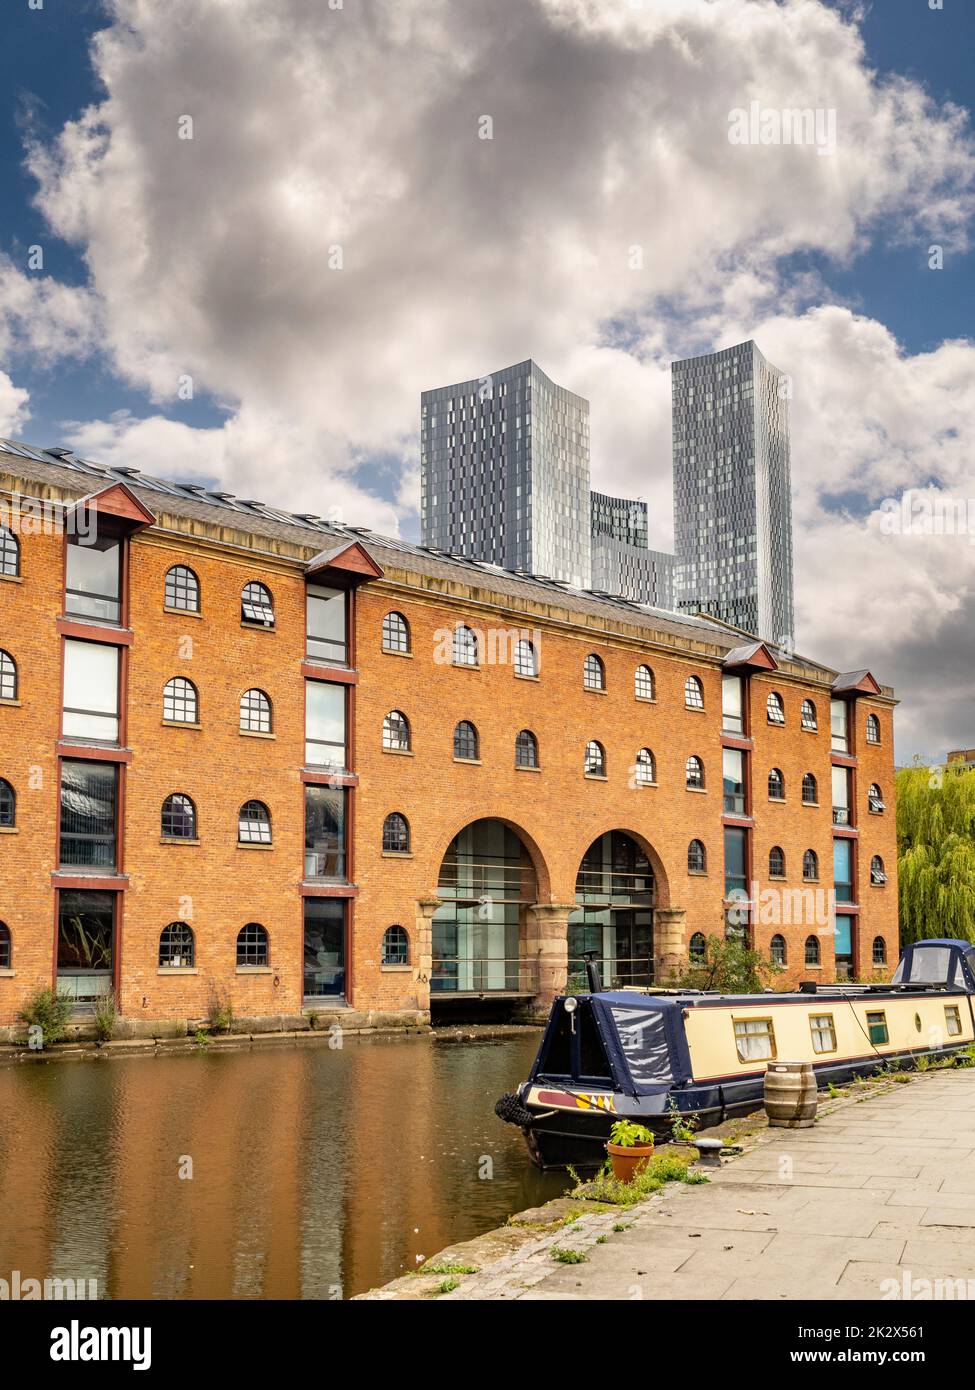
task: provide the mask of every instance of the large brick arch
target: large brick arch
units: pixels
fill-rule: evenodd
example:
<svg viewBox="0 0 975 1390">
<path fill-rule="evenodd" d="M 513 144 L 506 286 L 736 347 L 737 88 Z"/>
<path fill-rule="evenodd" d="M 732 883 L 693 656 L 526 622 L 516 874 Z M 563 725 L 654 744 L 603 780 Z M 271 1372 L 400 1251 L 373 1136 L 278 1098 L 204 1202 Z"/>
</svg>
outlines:
<svg viewBox="0 0 975 1390">
<path fill-rule="evenodd" d="M 468 826 L 482 820 L 495 820 L 503 824 L 516 834 L 529 854 L 535 870 L 537 887 L 537 901 L 544 904 L 552 901 L 552 879 L 548 861 L 543 853 L 535 836 L 525 829 L 521 821 L 499 811 L 487 810 L 482 813 L 466 816 L 455 823 L 435 841 L 433 851 L 427 867 L 427 874 L 431 896 L 436 896 L 441 866 L 449 845 L 458 834 Z"/>
<path fill-rule="evenodd" d="M 576 872 L 589 848 L 604 834 L 615 831 L 628 835 L 645 853 L 653 869 L 656 886 L 656 907 L 664 908 L 671 906 L 671 899 L 669 879 L 662 860 L 654 845 L 641 833 L 625 825 L 613 824 L 604 826 L 595 832 L 587 831 L 577 839 Z M 575 881 L 573 878 L 572 897 L 574 898 Z"/>
</svg>

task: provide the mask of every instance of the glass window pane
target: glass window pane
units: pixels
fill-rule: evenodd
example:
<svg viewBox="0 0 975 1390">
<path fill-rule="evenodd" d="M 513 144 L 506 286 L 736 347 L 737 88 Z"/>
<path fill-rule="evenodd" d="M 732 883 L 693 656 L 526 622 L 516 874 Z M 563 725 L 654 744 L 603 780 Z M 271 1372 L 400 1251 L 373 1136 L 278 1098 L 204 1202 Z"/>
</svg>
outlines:
<svg viewBox="0 0 975 1390">
<path fill-rule="evenodd" d="M 307 651 L 310 656 L 344 663 L 347 659 L 346 624 L 346 592 L 316 585 L 309 585 L 307 589 Z"/>
<path fill-rule="evenodd" d="M 734 676 L 724 676 L 722 680 L 722 722 L 724 728 L 733 732 L 741 732 L 743 728 L 742 705 L 742 682 L 740 677 Z"/>
<path fill-rule="evenodd" d="M 76 738 L 89 738 L 107 742 L 117 742 L 119 732 L 118 696 L 119 649 L 111 646 L 67 639 L 64 644 L 64 736 Z"/>
<path fill-rule="evenodd" d="M 345 878 L 345 830 L 346 790 L 312 784 L 305 787 L 305 875 L 306 879 L 321 878 Z"/>
<path fill-rule="evenodd" d="M 67 550 L 65 612 L 118 623 L 120 615 L 120 582 L 121 540 L 116 537 L 100 537 L 92 543 L 82 543 L 80 538 L 69 538 Z"/>
<path fill-rule="evenodd" d="M 60 852 L 60 865 L 114 870 L 116 863 L 116 813 L 117 769 L 113 764 L 64 760 L 61 767 Z"/>
<path fill-rule="evenodd" d="M 743 813 L 745 808 L 744 783 L 744 763 L 742 751 L 726 748 L 723 752 L 723 780 L 724 810 L 729 813 Z"/>
<path fill-rule="evenodd" d="M 346 692 L 344 686 L 314 681 L 306 681 L 306 764 L 313 766 L 327 766 L 342 770 L 346 765 Z"/>
<path fill-rule="evenodd" d="M 345 984 L 345 907 L 342 901 L 325 898 L 305 898 L 304 903 L 304 993 L 306 998 L 343 996 Z"/>
</svg>

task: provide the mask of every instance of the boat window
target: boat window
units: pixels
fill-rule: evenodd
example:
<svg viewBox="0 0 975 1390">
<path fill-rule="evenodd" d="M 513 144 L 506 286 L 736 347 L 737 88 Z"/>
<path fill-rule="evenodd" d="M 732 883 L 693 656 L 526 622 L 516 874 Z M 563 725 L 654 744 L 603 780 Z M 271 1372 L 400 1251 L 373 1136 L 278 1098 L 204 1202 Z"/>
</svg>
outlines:
<svg viewBox="0 0 975 1390">
<path fill-rule="evenodd" d="M 734 1020 L 734 1031 L 739 1060 L 745 1062 L 775 1059 L 776 1053 L 773 1021 L 769 1018 Z"/>
<path fill-rule="evenodd" d="M 948 1036 L 959 1036 L 962 1030 L 959 1006 L 945 1006 L 946 1027 Z"/>
<path fill-rule="evenodd" d="M 867 1017 L 868 1033 L 870 1041 L 874 1046 L 889 1043 L 889 1037 L 885 1011 L 867 1011 Z"/>
<path fill-rule="evenodd" d="M 948 981 L 951 952 L 948 947 L 928 945 L 916 945 L 911 953 L 910 974 L 905 974 L 905 959 L 900 962 L 894 977 L 893 983 L 944 983 Z"/>
<path fill-rule="evenodd" d="M 837 1046 L 833 1014 L 810 1015 L 810 1026 L 814 1053 L 822 1054 L 836 1051 Z"/>
<path fill-rule="evenodd" d="M 613 1007 L 611 1012 L 631 1078 L 639 1090 L 647 1084 L 673 1081 L 673 1075 L 670 1052 L 666 1032 L 664 1011 L 660 1009 L 634 1009 Z"/>
</svg>

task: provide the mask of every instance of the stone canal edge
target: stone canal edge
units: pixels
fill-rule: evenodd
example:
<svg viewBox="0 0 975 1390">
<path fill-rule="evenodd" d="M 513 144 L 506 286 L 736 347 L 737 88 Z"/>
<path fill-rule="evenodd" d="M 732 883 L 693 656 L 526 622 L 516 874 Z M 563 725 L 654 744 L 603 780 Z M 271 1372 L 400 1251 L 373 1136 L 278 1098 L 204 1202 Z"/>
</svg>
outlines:
<svg viewBox="0 0 975 1390">
<path fill-rule="evenodd" d="M 742 1148 L 715 1169 L 696 1162 L 689 1171 L 707 1173 L 707 1184 L 671 1183 L 637 1205 L 619 1208 L 566 1196 L 511 1217 L 506 1226 L 441 1251 L 415 1271 L 357 1297 L 361 1299 L 498 1300 L 854 1299 L 863 1300 L 975 1296 L 975 1069 L 946 1069 L 894 1074 L 852 1084 L 836 1096 L 821 1095 L 817 1124 L 805 1130 L 770 1129 L 761 1113 L 708 1132 Z M 959 1296 L 957 1281 L 966 1281 L 967 1293 Z"/>
</svg>

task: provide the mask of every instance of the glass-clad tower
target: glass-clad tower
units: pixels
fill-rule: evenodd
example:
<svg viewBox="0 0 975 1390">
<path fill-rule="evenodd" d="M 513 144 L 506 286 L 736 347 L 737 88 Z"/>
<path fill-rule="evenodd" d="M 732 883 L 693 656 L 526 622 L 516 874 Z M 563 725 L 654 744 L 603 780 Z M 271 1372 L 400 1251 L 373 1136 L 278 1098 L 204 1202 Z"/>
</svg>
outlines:
<svg viewBox="0 0 975 1390">
<path fill-rule="evenodd" d="M 767 640 L 791 644 L 794 638 L 792 538 L 788 384 L 784 374 L 768 363 L 753 340 L 713 353 L 672 363 L 673 470 L 675 526 L 675 596 L 679 610 L 707 612 Z"/>
<path fill-rule="evenodd" d="M 554 383 L 530 360 L 483 377 L 421 393 L 421 541 L 425 545 L 457 555 L 586 587 L 591 583 L 589 402 Z"/>
</svg>

